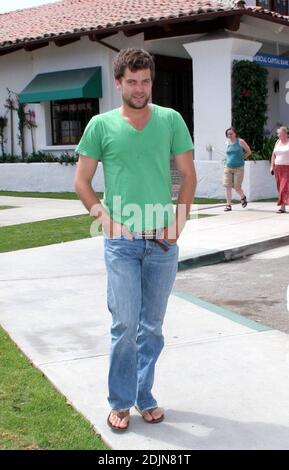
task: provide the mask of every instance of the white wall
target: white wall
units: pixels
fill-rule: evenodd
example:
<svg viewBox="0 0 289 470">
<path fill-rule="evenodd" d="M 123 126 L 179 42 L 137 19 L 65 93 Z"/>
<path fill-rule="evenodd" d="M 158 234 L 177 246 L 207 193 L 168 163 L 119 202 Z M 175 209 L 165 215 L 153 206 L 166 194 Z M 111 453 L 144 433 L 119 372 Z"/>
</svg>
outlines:
<svg viewBox="0 0 289 470">
<path fill-rule="evenodd" d="M 232 101 L 231 94 L 232 64 L 234 59 L 242 57 L 251 60 L 262 44 L 256 41 L 251 41 L 228 36 L 230 35 L 216 33 L 215 36 L 186 44 L 183 45 L 192 57 L 193 71 L 194 115 L 194 128 L 195 156 L 196 160 L 208 160 L 212 155 L 207 149 L 212 146 L 220 153 L 215 153 L 214 157 L 219 160 L 223 158 L 222 154 L 226 152 L 225 141 L 225 130 L 232 125 L 231 105 Z"/>
<path fill-rule="evenodd" d="M 245 163 L 245 175 L 243 185 L 244 191 L 249 201 L 277 197 L 277 192 L 275 180 L 270 173 L 270 163 L 267 161 L 258 161 L 256 162 L 250 161 Z M 196 197 L 221 198 L 225 198 L 225 191 L 222 183 L 223 179 L 224 166 L 223 162 L 213 161 L 200 161 L 195 161 L 195 163 L 198 183 L 196 193 Z M 239 195 L 233 190 L 233 199 L 239 199 Z"/>
<path fill-rule="evenodd" d="M 8 95 L 7 88 L 16 93 L 19 93 L 33 77 L 33 57 L 31 53 L 22 50 L 6 55 L 0 57 L 0 115 L 2 116 L 8 111 L 4 106 Z M 14 130 L 14 145 L 15 153 L 21 154 L 17 136 L 18 134 L 18 120 L 16 112 L 13 112 Z M 10 131 L 11 127 L 10 118 L 10 113 L 8 113 L 8 125 L 5 131 L 5 136 L 8 142 L 8 150 L 10 153 L 10 140 L 11 136 Z M 26 131 L 26 141 L 30 143 L 29 135 Z M 27 108 L 34 109 L 34 105 L 30 104 Z"/>
<path fill-rule="evenodd" d="M 6 89 L 7 87 L 19 94 L 37 74 L 65 70 L 97 66 L 102 66 L 102 75 L 103 97 L 99 99 L 100 112 L 104 112 L 120 105 L 120 96 L 115 87 L 112 70 L 112 61 L 116 53 L 110 49 L 96 42 L 90 41 L 86 36 L 79 41 L 63 47 L 57 47 L 53 42 L 46 47 L 36 50 L 32 54 L 23 50 L 0 57 L 0 116 L 6 112 L 4 106 L 7 95 Z M 35 141 L 37 150 L 50 150 L 51 142 L 50 115 L 49 102 L 37 104 L 28 104 L 26 110 L 35 109 L 37 127 L 34 131 Z M 137 35 L 131 38 L 127 38 L 121 33 L 105 40 L 119 48 L 126 47 L 128 44 L 133 47 L 143 47 L 143 35 Z M 17 119 L 16 112 L 14 112 L 15 153 L 20 154 L 20 148 L 17 141 Z M 32 150 L 30 131 L 26 130 L 26 150 L 29 154 Z M 10 153 L 10 143 L 9 123 L 7 133 L 8 145 L 6 151 Z M 62 150 L 67 150 L 65 145 Z"/>
<path fill-rule="evenodd" d="M 289 70 L 287 69 L 281 69 L 279 75 L 279 95 L 280 117 L 280 122 L 284 125 L 285 125 L 289 126 Z"/>
<path fill-rule="evenodd" d="M 245 15 L 242 19 L 239 30 L 235 33 L 230 33 L 239 37 L 241 35 L 245 37 L 260 41 L 266 43 L 270 43 L 276 46 L 277 41 L 281 45 L 288 45 L 288 27 L 275 22 L 265 21 Z M 277 53 L 276 49 L 272 53 Z"/>
<path fill-rule="evenodd" d="M 0 169 L 0 190 L 15 191 L 66 192 L 74 192 L 74 178 L 76 169 L 76 165 L 62 165 L 58 163 L 24 163 L 12 164 L 1 164 Z M 277 196 L 275 178 L 270 175 L 270 165 L 268 161 L 261 161 L 257 162 L 245 162 L 245 175 L 243 187 L 249 201 L 267 198 L 271 198 Z M 219 161 L 200 161 L 195 161 L 198 182 L 196 194 L 197 197 L 220 198 L 224 198 L 223 178 L 224 164 Z M 104 192 L 104 179 L 102 166 L 100 162 L 93 180 L 93 188 L 97 191 Z M 238 199 L 240 197 L 233 191 L 233 197 Z"/>
<path fill-rule="evenodd" d="M 224 130 L 231 125 L 231 55 L 226 51 L 226 44 L 223 40 L 215 41 L 194 41 L 184 46 L 192 57 L 193 71 L 194 120 L 194 130 L 195 156 L 196 160 L 208 160 L 207 146 L 212 145 L 222 150 L 224 146 Z M 222 46 L 225 47 L 225 54 L 223 51 Z"/>
<path fill-rule="evenodd" d="M 76 168 L 76 165 L 68 165 L 57 163 L 12 163 L 8 164 L 0 164 L 0 190 L 13 191 L 28 191 L 51 192 L 75 192 L 74 185 L 74 180 Z M 100 162 L 93 180 L 92 185 L 95 191 L 103 192 L 104 188 L 104 179 L 102 165 Z"/>
<path fill-rule="evenodd" d="M 275 177 L 271 175 L 270 170 L 270 161 L 258 161 L 256 162 L 250 161 L 245 163 L 245 174 L 243 188 L 245 193 L 248 197 L 248 201 L 270 198 L 277 197 L 278 193 L 277 191 Z"/>
<path fill-rule="evenodd" d="M 184 43 L 187 43 L 197 39 L 204 35 L 189 35 L 189 36 L 178 38 L 179 37 L 171 38 L 167 38 L 155 40 L 145 41 L 145 49 L 149 51 L 150 53 L 155 54 L 175 57 L 188 59 L 192 58 L 190 56 L 183 46 Z"/>
</svg>

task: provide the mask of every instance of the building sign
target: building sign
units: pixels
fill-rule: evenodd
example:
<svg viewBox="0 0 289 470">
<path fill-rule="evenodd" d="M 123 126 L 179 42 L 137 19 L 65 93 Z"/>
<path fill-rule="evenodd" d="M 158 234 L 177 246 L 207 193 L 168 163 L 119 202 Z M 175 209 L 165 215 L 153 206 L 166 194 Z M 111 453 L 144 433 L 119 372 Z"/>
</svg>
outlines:
<svg viewBox="0 0 289 470">
<path fill-rule="evenodd" d="M 266 67 L 283 68 L 289 68 L 289 57 L 275 55 L 273 54 L 259 53 L 254 56 L 254 62 Z"/>
</svg>

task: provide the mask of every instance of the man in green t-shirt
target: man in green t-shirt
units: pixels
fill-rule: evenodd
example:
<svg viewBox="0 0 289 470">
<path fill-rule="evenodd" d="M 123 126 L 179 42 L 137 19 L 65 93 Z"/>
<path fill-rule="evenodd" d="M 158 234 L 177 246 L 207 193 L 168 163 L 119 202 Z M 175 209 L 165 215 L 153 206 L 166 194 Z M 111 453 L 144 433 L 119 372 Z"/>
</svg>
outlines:
<svg viewBox="0 0 289 470">
<path fill-rule="evenodd" d="M 155 72 L 153 59 L 149 53 L 141 49 L 123 49 L 114 58 L 114 72 L 115 82 L 122 95 L 122 104 L 120 108 L 93 117 L 88 124 L 76 150 L 79 155 L 75 184 L 76 190 L 85 206 L 103 227 L 106 265 L 108 282 L 107 294 L 108 308 L 112 315 L 110 364 L 109 371 L 109 393 L 108 400 L 111 407 L 107 422 L 112 430 L 122 433 L 129 427 L 129 409 L 135 405 L 146 423 L 158 423 L 164 419 L 164 414 L 152 394 L 155 365 L 164 344 L 162 326 L 168 300 L 177 271 L 178 253 L 177 240 L 185 224 L 194 195 L 196 180 L 192 154 L 193 146 L 189 132 L 180 114 L 169 108 L 160 107 L 150 103 L 152 87 Z M 173 156 L 182 179 L 175 214 L 171 194 L 170 160 Z M 103 204 L 93 191 L 91 183 L 100 159 L 103 166 L 105 185 Z"/>
</svg>

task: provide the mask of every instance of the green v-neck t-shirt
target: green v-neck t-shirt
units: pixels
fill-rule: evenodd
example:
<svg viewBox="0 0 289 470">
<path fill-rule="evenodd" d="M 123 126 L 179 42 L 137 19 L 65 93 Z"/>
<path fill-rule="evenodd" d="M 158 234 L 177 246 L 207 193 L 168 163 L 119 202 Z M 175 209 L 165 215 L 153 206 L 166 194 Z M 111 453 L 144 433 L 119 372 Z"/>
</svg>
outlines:
<svg viewBox="0 0 289 470">
<path fill-rule="evenodd" d="M 151 114 L 149 120 L 142 130 L 137 130 L 121 116 L 119 108 L 93 117 L 89 122 L 76 149 L 76 153 L 100 160 L 103 166 L 105 191 L 103 203 L 113 220 L 124 224 L 132 231 L 139 231 L 165 227 L 173 221 L 174 215 L 171 193 L 170 159 L 174 156 L 193 149 L 193 143 L 187 127 L 181 115 L 174 110 L 156 105 L 151 105 Z"/>
</svg>

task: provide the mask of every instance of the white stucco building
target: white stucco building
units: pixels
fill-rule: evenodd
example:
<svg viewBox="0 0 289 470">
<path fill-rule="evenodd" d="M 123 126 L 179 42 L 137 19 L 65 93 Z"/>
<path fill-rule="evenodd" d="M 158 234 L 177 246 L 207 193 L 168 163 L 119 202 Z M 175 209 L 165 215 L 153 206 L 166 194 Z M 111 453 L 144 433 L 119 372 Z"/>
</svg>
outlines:
<svg viewBox="0 0 289 470">
<path fill-rule="evenodd" d="M 222 161 L 225 150 L 224 130 L 231 125 L 231 73 L 233 59 L 252 59 L 258 53 L 284 57 L 289 56 L 289 30 L 288 1 L 237 1 L 151 0 L 144 2 L 140 0 L 64 0 L 59 2 L 0 15 L 0 116 L 8 113 L 5 105 L 8 95 L 7 88 L 20 96 L 20 100 L 27 102 L 25 109 L 35 111 L 37 127 L 33 131 L 36 150 L 55 153 L 72 152 L 90 116 L 96 112 L 103 112 L 120 105 L 120 97 L 115 87 L 111 70 L 112 59 L 118 50 L 124 47 L 142 47 L 155 55 L 157 76 L 153 94 L 153 101 L 161 105 L 174 107 L 182 113 L 194 138 L 195 146 L 195 160 L 198 172 L 198 195 L 219 196 L 223 194 L 221 181 Z M 280 123 L 289 124 L 289 67 L 280 68 L 272 63 L 268 69 L 268 118 L 266 126 L 271 132 Z M 7 115 L 9 122 L 5 131 L 6 153 L 20 154 L 17 132 L 17 117 L 15 111 Z M 25 129 L 25 152 L 33 151 L 30 131 Z M 0 178 L 0 189 L 5 189 Z M 282 13 L 270 11 L 274 9 Z"/>
</svg>

